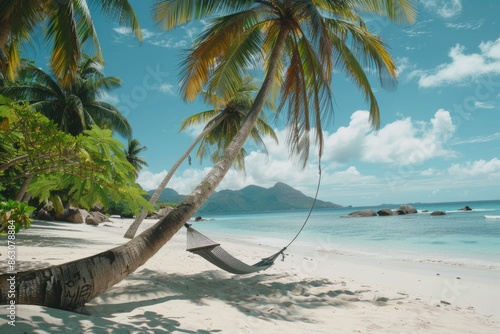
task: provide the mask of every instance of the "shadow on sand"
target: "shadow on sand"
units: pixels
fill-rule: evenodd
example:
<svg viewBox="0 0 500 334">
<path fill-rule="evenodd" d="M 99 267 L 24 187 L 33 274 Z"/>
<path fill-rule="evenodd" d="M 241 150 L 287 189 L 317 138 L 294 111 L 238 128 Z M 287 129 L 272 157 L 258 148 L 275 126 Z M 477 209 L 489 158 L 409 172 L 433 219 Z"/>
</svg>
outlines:
<svg viewBox="0 0 500 334">
<path fill-rule="evenodd" d="M 248 276 L 231 275 L 220 271 L 207 271 L 192 275 L 182 276 L 144 269 L 129 276 L 122 284 L 111 289 L 91 302 L 79 313 L 75 313 L 45 308 L 39 308 L 46 315 L 33 316 L 27 321 L 22 321 L 16 328 L 16 333 L 33 332 L 37 328 L 53 333 L 210 333 L 222 332 L 219 328 L 208 330 L 201 329 L 195 330 L 186 329 L 182 322 L 192 324 L 188 314 L 180 314 L 173 308 L 170 316 L 142 308 L 167 303 L 176 300 L 188 300 L 195 306 L 209 305 L 209 300 L 218 300 L 237 310 L 246 316 L 262 319 L 292 322 L 296 321 L 314 323 L 314 319 L 307 317 L 305 309 L 311 311 L 317 308 L 328 307 L 350 308 L 359 303 L 368 303 L 382 307 L 391 301 L 405 297 L 398 298 L 376 297 L 368 290 L 351 291 L 344 288 L 345 282 L 334 282 L 324 279 L 290 281 L 288 276 L 281 274 L 255 274 Z M 120 323 L 115 317 L 122 313 L 136 313 L 129 316 L 127 323 Z M 9 333 L 4 326 L 0 326 L 1 333 Z M 22 317 L 22 304 L 17 315 Z M 46 322 L 47 317 L 52 320 Z"/>
</svg>

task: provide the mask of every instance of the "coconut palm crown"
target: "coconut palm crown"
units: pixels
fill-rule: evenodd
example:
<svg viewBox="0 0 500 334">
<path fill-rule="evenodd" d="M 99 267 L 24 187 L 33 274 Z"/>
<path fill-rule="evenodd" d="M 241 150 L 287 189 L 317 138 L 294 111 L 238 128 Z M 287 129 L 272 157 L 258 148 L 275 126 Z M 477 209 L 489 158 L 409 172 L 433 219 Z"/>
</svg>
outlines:
<svg viewBox="0 0 500 334">
<path fill-rule="evenodd" d="M 207 103 L 214 106 L 213 109 L 198 113 L 185 119 L 181 125 L 180 131 L 186 130 L 190 126 L 205 124 L 204 130 L 209 130 L 200 141 L 196 155 L 201 161 L 207 153 L 211 153 L 210 158 L 215 163 L 221 156 L 224 150 L 229 144 L 240 128 L 248 113 L 253 103 L 255 93 L 259 90 L 259 86 L 256 84 L 255 79 L 249 76 L 245 76 L 236 82 L 234 94 L 228 98 L 223 92 L 213 93 L 206 91 L 202 92 L 202 96 Z M 266 148 L 261 135 L 267 136 L 277 143 L 278 139 L 272 128 L 268 123 L 266 114 L 261 112 L 260 116 L 251 132 L 250 137 L 259 147 L 266 151 Z M 247 152 L 243 147 L 234 163 L 234 167 L 244 170 L 244 159 Z M 266 108 L 272 111 L 275 110 L 274 104 L 268 101 Z"/>
<path fill-rule="evenodd" d="M 132 128 L 126 119 L 115 106 L 102 100 L 102 94 L 110 91 L 121 86 L 121 82 L 119 78 L 112 76 L 105 76 L 102 71 L 103 64 L 98 58 L 86 56 L 79 64 L 75 81 L 71 88 L 64 88 L 57 79 L 36 66 L 29 64 L 22 67 L 15 83 L 0 88 L 0 93 L 19 101 L 28 102 L 33 110 L 40 112 L 53 121 L 65 132 L 75 135 L 79 134 L 88 129 L 95 124 L 102 128 L 108 128 L 127 138 L 132 135 Z"/>
<path fill-rule="evenodd" d="M 280 87 L 281 97 L 277 113 L 284 114 L 288 130 L 288 142 L 292 154 L 298 155 L 305 166 L 309 153 L 310 131 L 315 128 L 314 134 L 321 156 L 323 148 L 323 124 L 330 124 L 333 109 L 331 84 L 335 68 L 351 79 L 362 92 L 369 105 L 371 124 L 377 129 L 380 124 L 379 107 L 366 73 L 377 73 L 383 88 L 395 87 L 397 75 L 395 63 L 382 39 L 368 30 L 361 15 L 367 12 L 379 14 L 399 23 L 412 22 L 416 19 L 416 3 L 410 0 L 251 0 L 234 1 L 230 0 L 166 0 L 158 2 L 155 9 L 156 18 L 167 30 L 194 20 L 210 18 L 210 24 L 195 42 L 181 66 L 181 89 L 184 100 L 193 101 L 204 89 L 230 92 L 234 91 L 233 78 L 244 75 L 247 68 L 263 67 L 265 73 L 269 73 L 270 63 L 277 67 L 271 84 Z M 272 53 L 280 43 L 285 43 L 279 55 Z"/>
</svg>

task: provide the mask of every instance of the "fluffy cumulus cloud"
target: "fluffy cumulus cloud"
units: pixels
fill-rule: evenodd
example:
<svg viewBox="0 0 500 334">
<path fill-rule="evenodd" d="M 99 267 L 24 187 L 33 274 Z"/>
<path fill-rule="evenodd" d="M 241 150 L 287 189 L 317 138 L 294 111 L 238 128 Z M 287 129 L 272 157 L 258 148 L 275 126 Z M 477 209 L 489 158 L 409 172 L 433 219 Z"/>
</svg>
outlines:
<svg viewBox="0 0 500 334">
<path fill-rule="evenodd" d="M 208 169 L 201 169 L 191 168 L 184 171 L 179 171 L 172 177 L 166 188 L 170 188 L 174 189 L 181 194 L 189 194 L 201 180 L 208 171 Z M 146 190 L 156 190 L 169 171 L 164 170 L 158 173 L 154 173 L 149 170 L 144 170 L 140 172 L 137 182 Z"/>
<path fill-rule="evenodd" d="M 500 75 L 500 37 L 497 40 L 493 41 L 482 42 L 479 46 L 480 53 L 467 53 L 464 47 L 458 44 L 450 50 L 449 55 L 451 62 L 446 64 L 442 64 L 432 70 L 428 71 L 416 70 L 411 75 L 419 78 L 418 82 L 419 86 L 427 88 L 441 86 L 447 84 L 462 84 L 476 80 L 485 75 Z"/>
<path fill-rule="evenodd" d="M 500 159 L 496 158 L 493 158 L 489 161 L 481 159 L 476 161 L 470 161 L 460 164 L 454 164 L 448 168 L 448 174 L 456 178 L 481 177 L 486 177 L 487 179 L 491 179 L 500 180 Z"/>
<path fill-rule="evenodd" d="M 344 163 L 356 159 L 371 163 L 385 163 L 402 165 L 417 164 L 438 157 L 452 156 L 454 153 L 446 147 L 455 130 L 449 111 L 441 110 L 437 111 L 432 119 L 427 122 L 415 122 L 409 117 L 394 121 L 375 132 L 370 128 L 368 121 L 369 115 L 367 111 L 358 111 L 354 113 L 348 126 L 339 128 L 337 132 L 327 136 L 326 140 L 325 159 L 333 162 Z"/>
<path fill-rule="evenodd" d="M 369 127 L 367 111 L 358 111 L 354 113 L 348 126 L 339 128 L 334 134 L 325 133 L 325 153 L 322 163 L 322 193 L 325 199 L 335 201 L 337 194 L 342 193 L 342 196 L 351 196 L 354 200 L 362 195 L 379 196 L 389 188 L 384 177 L 364 173 L 359 164 L 365 167 L 367 163 L 396 167 L 417 164 L 436 157 L 451 156 L 454 152 L 444 148 L 455 130 L 448 112 L 444 110 L 438 110 L 430 120 L 417 122 L 407 117 L 386 125 L 376 133 Z M 241 172 L 231 169 L 217 189 L 240 189 L 249 185 L 258 185 L 264 187 L 271 187 L 277 182 L 284 182 L 310 196 L 314 195 L 318 181 L 317 148 L 311 147 L 311 158 L 304 170 L 291 158 L 286 144 L 286 130 L 275 130 L 279 141 L 279 145 L 268 139 L 264 139 L 268 155 L 257 149 L 246 148 L 249 153 L 245 159 L 246 172 Z M 209 171 L 208 167 L 202 168 L 194 165 L 188 169 L 178 172 L 167 185 L 182 194 L 190 193 Z M 155 189 L 166 174 L 166 170 L 156 174 L 146 170 L 141 172 L 138 181 L 147 190 Z M 429 169 L 421 175 L 428 176 L 438 173 Z M 199 133 L 199 127 L 192 135 Z"/>
<path fill-rule="evenodd" d="M 462 7 L 461 0 L 421 0 L 422 5 L 427 9 L 432 12 L 437 14 L 441 17 L 446 18 L 450 18 L 456 16 L 461 13 Z"/>
</svg>

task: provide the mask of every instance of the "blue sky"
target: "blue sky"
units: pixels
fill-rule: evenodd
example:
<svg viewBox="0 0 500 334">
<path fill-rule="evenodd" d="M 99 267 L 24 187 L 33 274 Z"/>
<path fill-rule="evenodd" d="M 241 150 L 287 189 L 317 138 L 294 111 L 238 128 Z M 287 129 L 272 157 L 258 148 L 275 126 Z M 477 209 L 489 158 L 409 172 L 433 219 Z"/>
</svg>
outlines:
<svg viewBox="0 0 500 334">
<path fill-rule="evenodd" d="M 464 201 L 500 198 L 500 28 L 498 20 L 500 2 L 496 0 L 420 0 L 419 5 L 419 19 L 413 26 L 396 26 L 378 18 L 368 19 L 368 26 L 383 37 L 399 67 L 399 83 L 396 90 L 388 92 L 379 88 L 375 76 L 372 81 L 381 109 L 381 129 L 375 133 L 368 124 L 367 105 L 358 90 L 340 74 L 334 76 L 335 120 L 325 133 L 326 146 L 322 164 L 322 185 L 319 198 L 343 205 L 376 205 L 382 203 Z M 141 172 L 138 181 L 145 189 L 155 189 L 168 170 L 189 145 L 200 129 L 178 133 L 182 119 L 209 108 L 201 103 L 185 104 L 178 95 L 178 67 L 183 51 L 204 27 L 200 22 L 165 33 L 151 21 L 149 2 L 131 0 L 139 16 L 143 32 L 143 41 L 141 45 L 130 35 L 130 30 L 94 15 L 94 19 L 106 62 L 104 73 L 121 77 L 123 86 L 102 98 L 117 105 L 126 116 L 134 129 L 134 137 L 149 149 L 143 154 L 150 167 Z M 269 188 L 277 182 L 284 182 L 310 196 L 314 194 L 318 176 L 315 149 L 305 170 L 295 167 L 294 161 L 289 159 L 283 126 L 274 123 L 281 144 L 267 143 L 268 156 L 251 144 L 247 147 L 246 174 L 231 170 L 218 189 L 237 189 L 253 184 Z M 193 155 L 193 165 L 183 164 L 168 186 L 183 194 L 189 193 L 208 171 L 211 165 L 209 161 L 199 162 Z"/>
</svg>

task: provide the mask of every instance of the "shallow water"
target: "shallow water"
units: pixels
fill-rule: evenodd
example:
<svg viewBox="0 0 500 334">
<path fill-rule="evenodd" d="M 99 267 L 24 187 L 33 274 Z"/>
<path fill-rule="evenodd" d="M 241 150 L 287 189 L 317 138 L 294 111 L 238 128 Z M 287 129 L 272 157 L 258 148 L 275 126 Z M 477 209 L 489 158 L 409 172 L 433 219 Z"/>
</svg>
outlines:
<svg viewBox="0 0 500 334">
<path fill-rule="evenodd" d="M 429 203 L 412 205 L 420 212 L 416 214 L 399 216 L 352 218 L 340 218 L 354 211 L 368 208 L 363 207 L 319 210 L 314 211 L 302 232 L 289 249 L 292 252 L 295 245 L 321 249 L 328 252 L 337 252 L 349 254 L 362 254 L 379 258 L 389 258 L 401 260 L 450 263 L 449 264 L 500 269 L 500 219 L 492 217 L 500 217 L 500 201 L 476 201 L 478 202 Z M 291 241 L 306 219 L 308 211 L 292 211 L 290 212 L 252 213 L 212 216 L 203 218 L 215 220 L 196 223 L 196 228 L 210 236 L 210 232 L 225 235 L 235 240 L 244 240 L 249 237 L 262 239 L 278 247 L 283 247 Z M 431 216 L 430 212 L 438 210 L 445 211 L 445 216 Z M 470 205 L 472 211 L 459 211 L 466 205 Z M 383 207 L 368 207 L 376 211 Z M 388 207 L 396 210 L 398 206 Z"/>
</svg>

